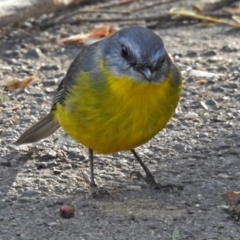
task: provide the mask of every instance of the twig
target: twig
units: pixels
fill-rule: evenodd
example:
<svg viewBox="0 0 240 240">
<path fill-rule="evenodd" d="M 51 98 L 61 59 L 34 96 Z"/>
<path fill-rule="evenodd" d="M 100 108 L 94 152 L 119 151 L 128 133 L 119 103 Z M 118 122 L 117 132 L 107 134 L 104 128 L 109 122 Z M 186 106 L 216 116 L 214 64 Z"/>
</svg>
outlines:
<svg viewBox="0 0 240 240">
<path fill-rule="evenodd" d="M 153 21 L 170 20 L 171 18 L 172 17 L 168 14 L 167 14 L 165 15 L 164 15 L 140 17 L 124 18 L 118 17 L 120 18 L 111 18 L 107 19 L 95 18 L 80 18 L 78 17 L 74 19 L 72 23 L 79 24 L 77 23 L 88 22 L 94 23 L 97 22 L 118 22 L 135 21 Z"/>
<path fill-rule="evenodd" d="M 196 20 L 204 21 L 208 22 L 221 24 L 226 25 L 233 27 L 240 28 L 240 24 L 236 22 L 230 21 L 232 22 L 228 22 L 221 19 L 216 18 L 203 15 L 199 14 L 197 14 L 194 12 L 189 10 L 183 9 L 184 10 L 179 9 L 175 9 L 170 12 L 170 14 L 175 18 L 188 18 Z"/>
<path fill-rule="evenodd" d="M 100 13 L 115 14 L 120 14 L 125 15 L 126 13 L 126 15 L 130 14 L 130 12 L 124 11 L 114 11 L 110 10 L 98 9 L 100 10 L 96 9 L 91 9 L 93 10 L 81 10 L 77 13 L 81 14 L 94 13 Z"/>
<path fill-rule="evenodd" d="M 109 8 L 111 7 L 123 5 L 133 3 L 131 2 L 136 2 L 140 0 L 121 0 L 117 2 L 113 2 L 102 4 L 96 7 L 99 9 L 105 8 Z"/>
<path fill-rule="evenodd" d="M 135 9 L 134 8 L 134 12 L 141 11 L 146 9 L 155 7 L 156 6 L 167 4 L 175 2 L 177 2 L 180 0 L 168 0 L 170 1 L 163 2 L 159 2 L 147 5 L 146 6 Z"/>
<path fill-rule="evenodd" d="M 215 240 L 213 239 L 217 240 L 219 240 L 223 239 L 222 240 L 226 238 L 230 238 L 230 240 L 234 240 L 234 238 L 230 235 L 228 236 L 223 237 L 225 238 L 220 237 L 222 238 L 215 236 L 216 237 L 209 237 L 200 239 L 203 240 Z"/>
</svg>

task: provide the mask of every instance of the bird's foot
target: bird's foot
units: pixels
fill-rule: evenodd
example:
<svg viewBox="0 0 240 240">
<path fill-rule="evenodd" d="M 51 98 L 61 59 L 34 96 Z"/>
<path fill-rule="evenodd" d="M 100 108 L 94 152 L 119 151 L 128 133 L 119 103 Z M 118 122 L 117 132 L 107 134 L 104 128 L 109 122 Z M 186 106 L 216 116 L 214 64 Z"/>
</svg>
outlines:
<svg viewBox="0 0 240 240">
<path fill-rule="evenodd" d="M 93 198 L 102 198 L 106 196 L 108 196 L 113 200 L 114 200 L 112 196 L 107 190 L 100 188 L 98 188 L 98 187 L 95 183 L 93 184 L 88 185 L 90 186 L 90 196 Z"/>
<path fill-rule="evenodd" d="M 164 189 L 165 190 L 170 190 L 176 188 L 179 190 L 182 190 L 183 188 L 183 186 L 182 185 L 170 184 L 164 184 L 166 185 L 158 183 L 157 183 L 153 176 L 154 175 L 146 175 L 146 177 L 144 177 L 141 173 L 137 171 L 133 171 L 132 173 L 131 171 L 130 177 L 131 179 L 134 175 L 135 176 L 139 179 L 141 179 L 145 181 L 151 188 L 158 190 Z"/>
<path fill-rule="evenodd" d="M 94 182 L 96 181 L 92 182 L 87 173 L 83 172 L 82 172 L 85 183 L 89 186 L 90 196 L 90 197 L 95 198 L 101 198 L 105 196 L 110 196 L 113 201 L 113 198 L 110 193 L 106 190 L 101 188 L 98 188 L 97 184 Z"/>
</svg>

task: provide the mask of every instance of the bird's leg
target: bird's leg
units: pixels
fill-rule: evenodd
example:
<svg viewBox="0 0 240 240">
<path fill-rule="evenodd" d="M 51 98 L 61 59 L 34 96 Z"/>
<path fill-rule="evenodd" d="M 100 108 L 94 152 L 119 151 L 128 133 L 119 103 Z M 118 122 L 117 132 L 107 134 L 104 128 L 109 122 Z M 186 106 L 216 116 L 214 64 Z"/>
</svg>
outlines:
<svg viewBox="0 0 240 240">
<path fill-rule="evenodd" d="M 95 198 L 96 197 L 101 197 L 105 195 L 107 195 L 111 197 L 113 200 L 113 198 L 107 190 L 99 189 L 96 183 L 95 184 L 94 174 L 93 157 L 93 150 L 91 149 L 89 149 L 89 153 L 90 169 L 90 175 L 91 173 L 90 180 L 90 184 L 89 184 L 90 186 L 91 196 Z"/>
<path fill-rule="evenodd" d="M 135 172 L 132 173 L 136 175 L 139 177 L 144 179 L 147 184 L 148 184 L 155 189 L 170 188 L 170 189 L 174 187 L 180 188 L 182 187 L 171 184 L 164 185 L 157 183 L 152 174 L 145 164 L 143 162 L 139 156 L 133 148 L 131 151 L 136 159 L 139 163 L 145 172 L 146 173 L 146 177 L 143 177 L 141 173 Z"/>
<path fill-rule="evenodd" d="M 94 173 L 93 158 L 93 150 L 91 149 L 89 149 L 89 154 L 90 168 L 90 172 L 91 176 L 90 181 L 90 188 L 92 189 L 97 188 L 97 184 L 95 182 L 94 177 Z"/>
</svg>

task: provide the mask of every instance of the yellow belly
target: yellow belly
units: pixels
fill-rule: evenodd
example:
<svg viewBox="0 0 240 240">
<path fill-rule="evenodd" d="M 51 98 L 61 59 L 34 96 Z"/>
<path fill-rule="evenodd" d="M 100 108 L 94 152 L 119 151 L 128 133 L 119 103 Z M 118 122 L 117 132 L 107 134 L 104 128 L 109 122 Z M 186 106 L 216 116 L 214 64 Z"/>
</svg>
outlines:
<svg viewBox="0 0 240 240">
<path fill-rule="evenodd" d="M 130 150 L 148 141 L 162 129 L 169 120 L 175 109 L 179 100 L 181 91 L 181 76 L 179 73 L 179 85 L 175 86 L 171 85 L 171 81 L 172 74 L 170 73 L 168 79 L 157 85 L 148 82 L 140 83 L 135 82 L 125 77 L 115 78 L 106 72 L 96 81 L 95 79 L 91 81 L 85 73 L 82 73 L 77 80 L 76 84 L 69 92 L 63 105 L 58 103 L 54 112 L 54 116 L 66 133 L 78 142 L 98 153 L 106 154 L 111 153 Z"/>
</svg>

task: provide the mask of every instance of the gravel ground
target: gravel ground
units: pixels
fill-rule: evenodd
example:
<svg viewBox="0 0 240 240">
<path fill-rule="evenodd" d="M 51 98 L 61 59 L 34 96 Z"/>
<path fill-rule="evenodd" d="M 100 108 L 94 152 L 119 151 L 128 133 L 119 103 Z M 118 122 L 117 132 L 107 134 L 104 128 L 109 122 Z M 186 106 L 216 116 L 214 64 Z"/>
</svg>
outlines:
<svg viewBox="0 0 240 240">
<path fill-rule="evenodd" d="M 60 131 L 38 144 L 17 147 L 12 144 L 25 129 L 49 111 L 54 93 L 69 65 L 79 51 L 79 47 L 74 45 L 60 46 L 55 42 L 64 37 L 88 30 L 94 26 L 90 24 L 74 25 L 62 24 L 41 30 L 31 22 L 24 22 L 22 29 L 16 28 L 2 32 L 0 54 L 0 83 L 1 93 L 0 120 L 0 240 L 18 239 L 25 240 L 39 239 L 64 240 L 125 239 L 160 240 L 240 239 L 239 223 L 226 208 L 221 195 L 230 190 L 239 190 L 240 172 L 240 90 L 240 31 L 224 26 L 208 25 L 201 23 L 189 25 L 177 25 L 162 29 L 160 24 L 153 30 L 162 37 L 169 53 L 181 69 L 184 77 L 184 88 L 178 109 L 165 129 L 149 142 L 136 150 L 153 173 L 157 181 L 163 183 L 176 183 L 184 186 L 184 190 L 159 191 L 151 189 L 143 182 L 129 177 L 131 172 L 142 170 L 130 153 L 120 153 L 104 156 L 100 155 L 96 157 L 95 171 L 98 185 L 109 190 L 115 200 L 108 197 L 97 199 L 89 198 L 88 189 L 83 177 L 84 172 L 89 173 L 88 160 L 86 151 L 73 141 L 64 139 L 57 145 L 56 141 L 64 134 Z M 3 91 L 6 81 L 13 78 L 21 78 L 33 74 L 39 78 L 25 90 Z M 59 208 L 64 203 L 71 203 L 75 208 L 75 217 L 63 220 L 59 214 Z M 191 69 L 206 71 L 217 74 L 210 77 L 198 77 L 191 73 Z M 50 17 L 42 17 L 38 22 L 44 21 Z M 157 13 L 158 7 L 153 10 Z"/>
</svg>

